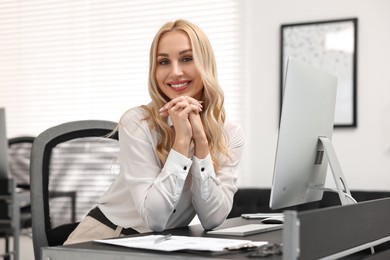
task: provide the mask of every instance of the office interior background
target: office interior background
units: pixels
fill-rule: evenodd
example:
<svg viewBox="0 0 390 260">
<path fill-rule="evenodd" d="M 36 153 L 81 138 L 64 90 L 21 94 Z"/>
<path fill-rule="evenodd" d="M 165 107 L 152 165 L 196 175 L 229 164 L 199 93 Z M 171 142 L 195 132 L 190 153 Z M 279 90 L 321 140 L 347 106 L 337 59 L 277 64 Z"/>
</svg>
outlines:
<svg viewBox="0 0 390 260">
<path fill-rule="evenodd" d="M 333 136 L 333 143 L 350 189 L 377 190 L 388 190 L 390 182 L 390 90 L 389 86 L 390 36 L 389 30 L 390 20 L 388 13 L 390 3 L 385 0 L 330 0 L 326 1 L 314 0 L 254 0 L 146 1 L 104 0 L 85 1 L 49 0 L 15 1 L 0 1 L 0 106 L 6 108 L 8 136 L 36 135 L 50 127 L 64 122 L 85 119 L 101 119 L 119 121 L 121 115 L 128 109 L 148 102 L 147 82 L 149 47 L 155 33 L 163 23 L 179 18 L 188 19 L 201 27 L 209 37 L 216 53 L 220 83 L 225 92 L 228 118 L 241 124 L 246 134 L 246 145 L 241 167 L 242 172 L 238 184 L 242 187 L 271 187 L 273 167 L 276 150 L 280 102 L 280 28 L 282 24 L 350 18 L 358 18 L 357 105 L 357 128 L 335 128 Z M 326 184 L 333 186 L 330 172 Z"/>
</svg>

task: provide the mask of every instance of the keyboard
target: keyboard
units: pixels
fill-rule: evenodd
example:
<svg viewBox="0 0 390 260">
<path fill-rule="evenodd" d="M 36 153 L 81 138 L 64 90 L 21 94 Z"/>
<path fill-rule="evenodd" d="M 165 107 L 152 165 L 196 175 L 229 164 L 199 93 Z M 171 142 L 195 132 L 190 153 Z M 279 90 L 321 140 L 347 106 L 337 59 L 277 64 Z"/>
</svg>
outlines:
<svg viewBox="0 0 390 260">
<path fill-rule="evenodd" d="M 207 232 L 208 234 L 219 235 L 243 236 L 245 236 L 267 232 L 275 230 L 282 229 L 283 228 L 283 224 L 248 224 L 246 225 L 242 225 L 234 227 L 215 230 L 212 230 Z"/>
</svg>

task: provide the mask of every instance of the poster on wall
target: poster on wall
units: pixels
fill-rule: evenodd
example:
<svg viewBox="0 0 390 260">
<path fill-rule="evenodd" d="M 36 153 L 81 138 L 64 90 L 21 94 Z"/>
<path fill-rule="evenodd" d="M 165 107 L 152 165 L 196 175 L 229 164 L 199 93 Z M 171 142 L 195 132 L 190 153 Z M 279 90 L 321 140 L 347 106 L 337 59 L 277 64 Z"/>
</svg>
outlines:
<svg viewBox="0 0 390 260">
<path fill-rule="evenodd" d="M 356 80 L 357 64 L 357 18 L 288 24 L 281 25 L 281 93 L 283 93 L 283 84 L 288 56 L 292 56 L 304 62 L 308 63 L 329 73 L 337 77 L 338 85 L 335 116 L 335 127 L 357 127 L 357 84 Z"/>
</svg>

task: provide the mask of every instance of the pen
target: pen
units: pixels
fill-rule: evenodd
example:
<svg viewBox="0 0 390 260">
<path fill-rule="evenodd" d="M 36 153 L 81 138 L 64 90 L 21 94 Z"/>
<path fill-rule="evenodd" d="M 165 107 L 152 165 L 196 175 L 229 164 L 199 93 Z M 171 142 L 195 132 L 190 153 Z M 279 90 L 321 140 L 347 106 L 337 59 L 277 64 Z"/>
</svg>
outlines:
<svg viewBox="0 0 390 260">
<path fill-rule="evenodd" d="M 257 245 L 250 242 L 248 243 L 241 244 L 234 246 L 226 247 L 225 249 L 229 251 L 246 250 L 250 250 L 258 248 L 258 246 Z"/>
<path fill-rule="evenodd" d="M 170 240 L 172 236 L 173 235 L 169 234 L 164 236 L 163 236 L 156 239 L 155 240 L 154 242 L 155 244 L 163 242 L 167 240 Z"/>
</svg>

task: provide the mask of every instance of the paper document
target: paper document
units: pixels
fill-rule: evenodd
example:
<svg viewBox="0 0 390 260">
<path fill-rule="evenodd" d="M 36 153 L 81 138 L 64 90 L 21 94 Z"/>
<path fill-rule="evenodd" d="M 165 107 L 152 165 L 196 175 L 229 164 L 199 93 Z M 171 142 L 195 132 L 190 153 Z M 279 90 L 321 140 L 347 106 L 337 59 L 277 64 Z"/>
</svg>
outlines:
<svg viewBox="0 0 390 260">
<path fill-rule="evenodd" d="M 156 243 L 156 241 L 160 241 L 165 236 L 161 235 L 149 235 L 147 236 L 122 238 L 99 240 L 94 240 L 97 242 L 132 248 L 147 249 L 151 250 L 168 251 L 188 250 L 211 251 L 223 251 L 229 248 L 238 248 L 248 246 L 260 246 L 268 243 L 266 242 L 253 242 L 249 240 L 228 239 L 204 237 L 175 236 L 170 236 L 169 239 L 166 239 L 161 242 Z"/>
</svg>

